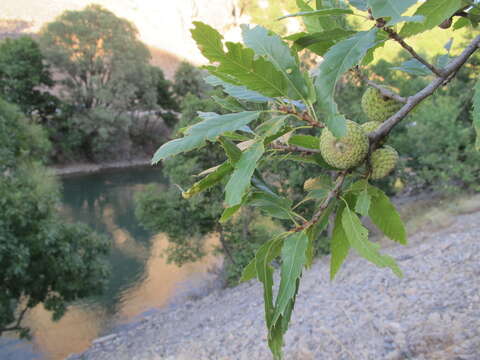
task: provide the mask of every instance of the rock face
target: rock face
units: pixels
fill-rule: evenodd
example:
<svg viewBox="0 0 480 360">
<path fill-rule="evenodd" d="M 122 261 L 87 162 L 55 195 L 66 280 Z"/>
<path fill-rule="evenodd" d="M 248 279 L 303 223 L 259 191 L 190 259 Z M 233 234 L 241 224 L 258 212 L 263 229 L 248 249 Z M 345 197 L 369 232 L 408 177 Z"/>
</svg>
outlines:
<svg viewBox="0 0 480 360">
<path fill-rule="evenodd" d="M 385 251 L 395 257 L 405 275 L 401 280 L 387 270 L 380 269 L 353 255 L 333 283 L 328 280 L 328 259 L 322 259 L 304 274 L 290 329 L 286 334 L 285 358 L 301 360 L 326 359 L 330 360 L 375 359 L 400 360 L 479 360 L 480 354 L 480 212 L 455 218 L 453 225 L 436 233 L 419 233 L 412 237 L 407 247 L 392 247 Z M 69 359 L 98 360 L 188 360 L 231 360 L 272 359 L 267 349 L 263 315 L 262 292 L 258 282 L 252 281 L 234 288 L 213 293 L 197 301 L 191 301 L 175 308 L 166 309 L 143 319 L 127 330 L 98 339 L 86 353 Z"/>
<path fill-rule="evenodd" d="M 0 20 L 13 19 L 29 22 L 30 27 L 24 30 L 31 32 L 36 32 L 46 23 L 51 21 L 65 10 L 80 10 L 92 2 L 103 6 L 116 14 L 133 22 L 139 30 L 140 36 L 143 41 L 155 50 L 159 50 L 166 56 L 165 52 L 172 54 L 178 58 L 185 59 L 197 64 L 205 62 L 191 37 L 189 31 L 192 26 L 192 21 L 203 21 L 218 29 L 228 40 L 237 40 L 240 34 L 237 25 L 240 20 L 240 10 L 236 0 L 178 0 L 172 1 L 158 0 L 31 0 L 1 0 L 0 5 Z"/>
</svg>

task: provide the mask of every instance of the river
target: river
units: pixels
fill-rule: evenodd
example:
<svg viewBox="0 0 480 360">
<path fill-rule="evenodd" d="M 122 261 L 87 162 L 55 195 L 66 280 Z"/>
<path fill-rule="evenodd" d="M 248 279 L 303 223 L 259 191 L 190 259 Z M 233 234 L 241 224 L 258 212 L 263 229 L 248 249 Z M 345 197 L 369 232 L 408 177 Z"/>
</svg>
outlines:
<svg viewBox="0 0 480 360">
<path fill-rule="evenodd" d="M 157 310 L 168 305 L 173 306 L 184 298 L 202 295 L 217 284 L 216 277 L 213 271 L 221 265 L 221 259 L 209 256 L 198 262 L 179 267 L 172 264 L 167 264 L 162 254 L 168 244 L 167 237 L 163 234 L 151 234 L 143 229 L 136 220 L 134 213 L 134 195 L 153 182 L 167 187 L 166 180 L 159 169 L 145 167 L 109 171 L 91 174 L 66 177 L 60 180 L 63 186 L 63 199 L 62 212 L 67 220 L 86 223 L 98 231 L 112 237 L 112 248 L 109 258 L 112 270 L 107 288 L 103 295 L 71 305 L 66 314 L 59 322 L 53 322 L 49 313 L 40 306 L 36 307 L 28 314 L 25 324 L 32 328 L 33 341 L 19 341 L 13 338 L 0 338 L 0 360 L 27 360 L 36 359 L 53 360 L 64 359 L 68 354 L 81 352 L 90 346 L 92 340 L 118 328 L 128 326 L 139 319 L 139 315 Z M 216 246 L 216 239 L 212 236 L 207 242 L 208 246 Z"/>
</svg>

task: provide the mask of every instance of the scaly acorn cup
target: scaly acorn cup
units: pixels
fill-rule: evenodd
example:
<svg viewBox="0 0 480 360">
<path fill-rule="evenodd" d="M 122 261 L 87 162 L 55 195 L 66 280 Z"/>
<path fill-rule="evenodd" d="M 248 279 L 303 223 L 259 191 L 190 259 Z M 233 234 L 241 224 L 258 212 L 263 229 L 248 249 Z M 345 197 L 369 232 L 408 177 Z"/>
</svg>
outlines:
<svg viewBox="0 0 480 360">
<path fill-rule="evenodd" d="M 362 129 L 360 125 L 348 119 L 346 122 L 347 131 L 345 136 L 339 138 L 335 137 L 326 127 L 322 132 L 320 139 L 320 151 L 322 156 L 327 163 L 332 166 L 339 169 L 348 169 L 356 166 L 363 161 L 368 152 L 369 146 L 369 140 Z"/>
<path fill-rule="evenodd" d="M 380 179 L 388 175 L 395 167 L 398 161 L 399 157 L 398 153 L 393 147 L 389 146 L 385 146 L 378 149 L 373 152 L 370 157 L 371 174 L 370 177 L 373 180 Z"/>
<path fill-rule="evenodd" d="M 368 134 L 376 130 L 382 123 L 383 122 L 375 121 L 370 121 L 361 125 L 361 127 L 365 134 L 368 136 Z M 386 137 L 379 142 L 380 147 L 381 146 L 386 143 Z"/>
<path fill-rule="evenodd" d="M 361 105 L 364 112 L 371 121 L 375 121 L 382 122 L 386 120 L 394 114 L 401 108 L 402 104 L 394 99 L 387 98 L 382 95 L 379 90 L 369 87 L 362 96 Z"/>
</svg>

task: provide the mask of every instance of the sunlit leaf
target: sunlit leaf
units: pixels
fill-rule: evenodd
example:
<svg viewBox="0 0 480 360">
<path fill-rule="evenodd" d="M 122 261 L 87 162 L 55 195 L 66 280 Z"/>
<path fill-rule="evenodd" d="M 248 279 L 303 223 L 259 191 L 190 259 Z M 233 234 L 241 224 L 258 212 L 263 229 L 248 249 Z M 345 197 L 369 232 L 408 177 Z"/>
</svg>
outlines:
<svg viewBox="0 0 480 360">
<path fill-rule="evenodd" d="M 394 259 L 387 255 L 381 254 L 378 252 L 379 248 L 378 244 L 373 243 L 368 240 L 368 231 L 362 224 L 357 215 L 346 206 L 343 211 L 342 216 L 342 225 L 351 247 L 355 249 L 358 253 L 361 256 L 380 267 L 389 267 L 397 276 L 401 277 L 402 273 Z"/>
<path fill-rule="evenodd" d="M 319 68 L 319 73 L 315 82 L 318 98 L 318 102 L 326 117 L 325 121 L 329 129 L 335 136 L 340 137 L 345 135 L 346 131 L 346 126 L 345 117 L 338 112 L 338 108 L 334 99 L 335 87 L 338 80 L 343 74 L 355 65 L 361 62 L 368 49 L 375 45 L 377 29 L 374 28 L 368 31 L 359 32 L 351 37 L 336 44 L 327 52 Z"/>
<path fill-rule="evenodd" d="M 424 2 L 417 10 L 414 15 L 423 16 L 424 18 L 423 22 L 409 22 L 404 25 L 400 32 L 400 36 L 405 38 L 431 29 L 440 24 L 451 16 L 462 7 L 462 0 L 429 0 Z"/>
<path fill-rule="evenodd" d="M 241 157 L 235 165 L 235 169 L 226 186 L 225 189 L 226 196 L 225 197 L 227 205 L 232 206 L 239 204 L 243 196 L 249 187 L 251 179 L 258 162 L 265 150 L 262 142 L 257 142 L 243 152 Z"/>
</svg>

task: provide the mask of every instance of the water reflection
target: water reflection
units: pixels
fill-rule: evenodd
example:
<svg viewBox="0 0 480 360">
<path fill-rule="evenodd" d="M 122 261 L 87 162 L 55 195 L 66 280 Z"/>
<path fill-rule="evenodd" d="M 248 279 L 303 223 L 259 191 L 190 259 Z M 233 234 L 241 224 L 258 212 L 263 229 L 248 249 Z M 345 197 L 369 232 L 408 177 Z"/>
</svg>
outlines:
<svg viewBox="0 0 480 360">
<path fill-rule="evenodd" d="M 68 220 L 85 222 L 100 232 L 108 234 L 112 239 L 112 250 L 109 258 L 113 272 L 106 291 L 102 296 L 71 306 L 66 315 L 57 323 L 51 322 L 51 315 L 40 306 L 33 309 L 26 319 L 27 324 L 32 327 L 37 354 L 42 353 L 45 359 L 64 359 L 68 354 L 81 352 L 89 346 L 92 340 L 118 325 L 127 322 L 136 316 L 152 308 L 164 306 L 187 290 L 193 291 L 203 288 L 215 278 L 209 270 L 219 267 L 221 260 L 212 256 L 207 257 L 201 262 L 189 264 L 180 268 L 166 263 L 162 254 L 168 243 L 165 235 L 159 234 L 152 237 L 137 224 L 134 214 L 134 194 L 152 182 L 166 184 L 159 170 L 149 168 L 143 169 L 125 170 L 63 179 L 64 199 L 62 212 Z M 15 352 L 11 359 L 37 359 L 26 352 Z M 217 246 L 217 239 L 211 236 L 205 246 Z M 0 343 L 0 352 L 4 352 Z"/>
</svg>

